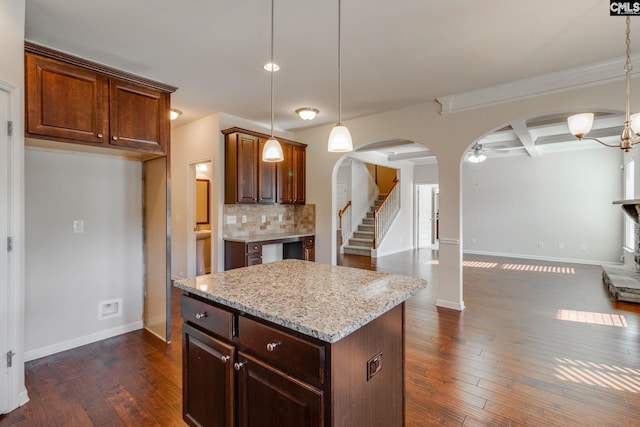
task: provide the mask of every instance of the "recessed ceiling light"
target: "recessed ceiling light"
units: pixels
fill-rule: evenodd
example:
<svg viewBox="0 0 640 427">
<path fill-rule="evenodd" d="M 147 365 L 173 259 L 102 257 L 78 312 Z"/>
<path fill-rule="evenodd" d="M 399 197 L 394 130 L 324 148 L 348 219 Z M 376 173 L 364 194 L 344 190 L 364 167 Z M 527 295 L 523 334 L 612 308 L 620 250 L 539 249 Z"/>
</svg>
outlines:
<svg viewBox="0 0 640 427">
<path fill-rule="evenodd" d="M 300 119 L 301 118 L 304 120 L 313 120 L 319 112 L 319 110 L 314 108 L 306 107 L 302 108 L 300 108 L 294 111 L 299 115 Z"/>
<path fill-rule="evenodd" d="M 280 69 L 279 65 L 275 63 L 270 62 L 265 64 L 264 64 L 263 68 L 267 71 L 277 71 Z"/>
</svg>

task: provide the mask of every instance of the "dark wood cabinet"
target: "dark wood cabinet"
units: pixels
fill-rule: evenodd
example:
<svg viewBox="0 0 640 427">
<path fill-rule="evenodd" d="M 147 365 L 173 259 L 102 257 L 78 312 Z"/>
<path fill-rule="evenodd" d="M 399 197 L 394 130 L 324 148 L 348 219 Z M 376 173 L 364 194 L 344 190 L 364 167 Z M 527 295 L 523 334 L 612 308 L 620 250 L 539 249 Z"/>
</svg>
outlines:
<svg viewBox="0 0 640 427">
<path fill-rule="evenodd" d="M 323 427 L 399 427 L 403 425 L 404 401 L 404 304 L 397 306 L 336 342 L 328 343 L 192 294 L 182 295 L 183 338 L 183 418 L 191 426 Z M 215 315 L 223 325 L 213 330 L 201 320 Z M 232 317 L 232 330 L 227 329 L 228 316 Z M 219 315 L 219 311 L 227 311 L 229 316 Z"/>
<path fill-rule="evenodd" d="M 277 201 L 282 204 L 305 204 L 306 192 L 305 172 L 306 153 L 306 149 L 298 146 L 284 143 L 282 146 L 284 157 L 283 162 L 277 163 Z"/>
<path fill-rule="evenodd" d="M 324 392 L 325 391 L 291 374 L 296 372 L 295 366 L 289 370 L 269 362 L 274 356 L 260 357 L 265 353 L 273 352 L 269 345 L 262 342 L 275 336 L 282 340 L 282 348 L 278 349 L 275 360 L 287 362 L 289 358 L 298 361 L 315 375 L 321 374 L 324 382 L 325 349 L 323 345 L 305 341 L 260 323 L 189 296 L 183 295 L 181 301 L 181 313 L 184 319 L 183 330 L 183 419 L 191 426 L 221 427 L 250 426 L 273 427 L 324 427 Z M 238 329 L 227 335 L 227 317 L 222 312 L 229 313 Z M 205 322 L 211 315 L 216 321 Z M 257 335 L 261 340 L 254 340 Z"/>
<path fill-rule="evenodd" d="M 230 128 L 222 131 L 225 136 L 225 204 L 246 203 L 253 204 L 257 203 L 268 204 L 276 203 L 289 204 L 305 204 L 305 177 L 306 145 L 293 141 L 278 138 L 283 150 L 284 162 L 265 162 L 261 161 L 263 148 L 270 136 L 240 128 Z"/>
<path fill-rule="evenodd" d="M 238 425 L 242 427 L 258 426 L 265 427 L 324 427 L 323 404 L 324 395 L 323 391 L 267 364 L 262 361 L 240 351 L 238 359 Z"/>
<path fill-rule="evenodd" d="M 262 264 L 262 246 L 270 244 L 282 243 L 283 247 L 283 259 L 301 259 L 309 261 L 315 261 L 315 236 L 295 236 L 293 237 L 287 237 L 249 242 L 229 240 L 225 240 L 224 265 L 225 270 L 227 270 L 254 265 Z"/>
<path fill-rule="evenodd" d="M 26 137 L 151 153 L 166 154 L 169 146 L 169 124 L 170 94 L 175 88 L 150 81 L 39 46 L 26 43 L 25 61 Z"/>
<path fill-rule="evenodd" d="M 186 323 L 183 323 L 183 417 L 190 425 L 220 427 L 234 427 L 234 379 L 235 347 L 202 332 Z"/>
<path fill-rule="evenodd" d="M 95 72 L 61 62 L 27 53 L 25 58 L 27 119 L 26 124 L 27 134 L 36 135 L 107 145 L 109 133 L 109 84 L 107 78 Z"/>
<path fill-rule="evenodd" d="M 167 138 L 170 105 L 166 94 L 158 90 L 115 79 L 110 79 L 110 137 L 109 144 L 120 147 L 126 147 L 144 151 L 165 152 L 165 142 Z"/>
</svg>

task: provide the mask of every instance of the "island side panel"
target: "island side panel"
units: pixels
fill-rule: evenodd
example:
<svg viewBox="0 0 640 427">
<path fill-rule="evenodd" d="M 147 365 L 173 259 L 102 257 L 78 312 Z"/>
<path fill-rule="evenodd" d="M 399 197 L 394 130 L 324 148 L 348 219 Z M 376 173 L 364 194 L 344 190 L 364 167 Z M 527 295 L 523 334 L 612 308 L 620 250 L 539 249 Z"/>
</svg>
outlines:
<svg viewBox="0 0 640 427">
<path fill-rule="evenodd" d="M 400 427 L 404 425 L 404 302 L 331 346 L 331 387 L 332 427 Z M 368 378 L 368 361 L 382 353 L 382 368 L 372 377 Z"/>
</svg>

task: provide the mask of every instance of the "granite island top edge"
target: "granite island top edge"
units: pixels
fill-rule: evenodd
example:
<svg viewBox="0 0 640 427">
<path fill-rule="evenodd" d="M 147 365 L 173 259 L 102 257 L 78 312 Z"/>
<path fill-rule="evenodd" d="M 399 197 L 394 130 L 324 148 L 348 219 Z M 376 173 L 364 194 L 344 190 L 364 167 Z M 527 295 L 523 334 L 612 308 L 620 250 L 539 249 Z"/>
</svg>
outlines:
<svg viewBox="0 0 640 427">
<path fill-rule="evenodd" d="M 224 236 L 222 240 L 242 243 L 265 242 L 275 240 L 292 239 L 304 237 L 315 236 L 315 233 L 275 233 L 271 234 L 258 235 L 246 236 Z"/>
<path fill-rule="evenodd" d="M 184 291 L 323 341 L 329 343 L 336 342 L 403 302 L 426 287 L 427 283 L 424 279 L 340 266 L 335 266 L 313 262 L 291 259 L 174 281 L 174 286 Z"/>
</svg>

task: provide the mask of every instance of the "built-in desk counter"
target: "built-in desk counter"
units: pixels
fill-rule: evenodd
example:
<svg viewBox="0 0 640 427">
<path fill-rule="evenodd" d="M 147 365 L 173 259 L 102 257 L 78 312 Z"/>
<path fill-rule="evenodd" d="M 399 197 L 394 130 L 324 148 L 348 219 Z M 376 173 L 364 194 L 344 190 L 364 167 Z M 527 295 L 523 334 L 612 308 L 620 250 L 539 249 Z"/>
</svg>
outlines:
<svg viewBox="0 0 640 427">
<path fill-rule="evenodd" d="M 315 261 L 315 234 L 289 234 L 275 234 L 246 237 L 225 237 L 225 270 L 229 270 L 237 268 L 261 264 L 263 263 L 263 246 L 281 244 L 282 246 L 282 253 L 278 255 L 277 259 L 299 259 L 309 261 Z"/>
<path fill-rule="evenodd" d="M 286 427 L 399 427 L 404 424 L 404 301 L 427 286 L 423 279 L 291 259 L 176 281 L 175 286 L 183 290 L 181 312 L 185 322 L 183 326 L 183 418 L 191 425 L 256 425 Z"/>
</svg>

